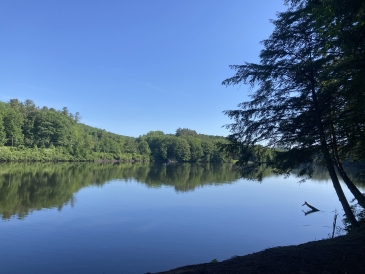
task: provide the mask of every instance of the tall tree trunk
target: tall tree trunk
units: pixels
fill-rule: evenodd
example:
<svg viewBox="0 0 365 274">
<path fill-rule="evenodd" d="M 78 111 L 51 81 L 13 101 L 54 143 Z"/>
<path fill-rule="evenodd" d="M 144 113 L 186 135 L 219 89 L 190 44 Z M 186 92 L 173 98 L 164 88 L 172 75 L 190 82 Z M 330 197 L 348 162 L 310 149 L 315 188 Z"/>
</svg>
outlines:
<svg viewBox="0 0 365 274">
<path fill-rule="evenodd" d="M 343 167 L 340 159 L 338 151 L 337 140 L 335 134 L 333 123 L 331 122 L 330 127 L 331 125 L 332 145 L 334 162 L 338 172 L 348 188 L 357 200 L 359 205 L 365 208 L 365 197 L 355 185 L 348 176 Z"/>
<path fill-rule="evenodd" d="M 359 225 L 356 219 L 346 198 L 342 189 L 336 173 L 334 167 L 328 148 L 328 145 L 325 136 L 322 122 L 321 117 L 321 112 L 318 103 L 315 89 L 314 78 L 312 74 L 311 80 L 312 86 L 311 90 L 313 103 L 315 111 L 317 127 L 319 132 L 320 141 L 322 152 L 325 158 L 326 166 L 330 176 L 335 190 L 340 202 L 341 203 L 346 215 L 352 226 L 358 227 Z"/>
</svg>

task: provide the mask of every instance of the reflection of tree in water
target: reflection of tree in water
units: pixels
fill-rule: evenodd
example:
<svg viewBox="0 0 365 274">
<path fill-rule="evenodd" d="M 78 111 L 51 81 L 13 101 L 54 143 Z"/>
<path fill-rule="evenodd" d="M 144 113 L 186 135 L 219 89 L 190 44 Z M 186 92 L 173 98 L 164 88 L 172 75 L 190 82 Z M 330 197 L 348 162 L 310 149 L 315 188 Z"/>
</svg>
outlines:
<svg viewBox="0 0 365 274">
<path fill-rule="evenodd" d="M 57 207 L 59 210 L 70 201 L 72 206 L 74 202 L 73 193 L 77 192 L 79 189 L 88 185 L 101 185 L 106 181 L 103 181 L 103 177 L 108 177 L 108 173 L 102 176 L 98 170 L 92 171 L 85 169 L 85 165 L 79 164 L 74 165 L 66 163 L 64 164 L 1 164 L 0 169 L 0 213 L 4 219 L 16 215 L 20 218 L 24 217 L 34 210 L 39 210 L 43 208 L 50 208 Z"/>
<path fill-rule="evenodd" d="M 344 165 L 344 168 L 350 179 L 359 187 L 365 187 L 365 186 L 364 182 L 360 176 L 362 174 L 360 174 L 363 168 L 362 166 L 356 166 Z M 317 181 L 320 182 L 329 181 L 331 180 L 327 170 L 318 166 L 316 166 L 313 174 L 312 179 Z"/>
<path fill-rule="evenodd" d="M 257 165 L 253 164 L 245 167 L 241 172 L 241 176 L 246 179 L 253 180 L 261 181 L 266 178 L 272 177 L 276 175 L 272 168 L 268 167 L 265 165 Z M 365 166 L 358 166 L 344 165 L 344 168 L 352 181 L 358 186 L 364 188 L 365 186 L 364 179 L 362 176 L 362 172 Z M 311 179 L 320 183 L 324 183 L 331 180 L 327 170 L 316 164 L 313 169 L 313 173 Z M 300 177 L 298 176 L 299 170 L 293 170 L 292 175 Z"/>
<path fill-rule="evenodd" d="M 145 183 L 150 187 L 159 187 L 163 185 L 173 186 L 176 191 L 181 191 L 183 192 L 193 190 L 197 187 L 208 185 L 217 185 L 227 183 L 231 183 L 239 179 L 239 174 L 233 170 L 232 165 L 228 164 L 219 164 L 205 163 L 197 164 L 183 163 L 185 164 L 167 165 L 163 166 L 162 168 L 158 166 L 153 166 L 145 179 L 139 178 L 135 178 L 139 181 Z"/>
<path fill-rule="evenodd" d="M 241 169 L 241 177 L 251 180 L 256 180 L 261 182 L 263 179 L 271 177 L 276 175 L 272 169 L 264 165 L 260 165 L 252 164 L 253 165 L 248 165 Z M 359 188 L 361 190 L 365 191 L 365 181 L 364 166 L 359 164 L 357 165 L 352 165 L 348 164 L 343 166 L 349 177 Z M 320 184 L 330 182 L 331 184 L 331 179 L 327 170 L 318 165 L 314 165 L 313 172 L 311 179 L 315 182 Z M 358 220 L 362 220 L 365 219 L 365 209 L 363 208 L 357 203 L 355 198 L 350 202 L 352 203 L 351 208 Z M 351 225 L 348 219 L 345 216 L 342 222 L 343 222 L 346 230 L 351 229 Z M 303 178 L 299 176 L 299 169 L 291 171 L 293 176 L 298 176 L 298 181 Z M 307 215 L 314 212 L 318 211 L 317 209 L 313 210 L 313 209 L 308 211 L 303 212 Z"/>
<path fill-rule="evenodd" d="M 241 168 L 240 173 L 242 178 L 249 179 L 247 180 L 252 180 L 261 182 L 263 179 L 275 176 L 275 174 L 272 169 L 273 168 L 268 167 L 264 164 L 260 164 L 252 163 L 254 164 L 247 165 Z"/>
<path fill-rule="evenodd" d="M 163 185 L 173 186 L 176 191 L 190 191 L 205 185 L 215 185 L 234 182 L 239 178 L 238 174 L 232 170 L 232 165 L 226 164 L 187 164 L 165 165 L 133 164 L 129 163 L 116 165 L 110 164 L 82 163 L 60 163 L 54 164 L 50 163 L 46 164 L 37 163 L 27 164 L 0 164 L 0 214 L 4 220 L 16 216 L 21 219 L 25 217 L 34 210 L 40 210 L 44 208 L 58 208 L 60 211 L 65 205 L 69 203 L 73 206 L 75 202 L 74 193 L 78 192 L 81 188 L 89 186 L 101 186 L 108 182 L 114 180 L 133 181 L 135 180 L 145 184 L 149 187 L 160 187 Z"/>
</svg>

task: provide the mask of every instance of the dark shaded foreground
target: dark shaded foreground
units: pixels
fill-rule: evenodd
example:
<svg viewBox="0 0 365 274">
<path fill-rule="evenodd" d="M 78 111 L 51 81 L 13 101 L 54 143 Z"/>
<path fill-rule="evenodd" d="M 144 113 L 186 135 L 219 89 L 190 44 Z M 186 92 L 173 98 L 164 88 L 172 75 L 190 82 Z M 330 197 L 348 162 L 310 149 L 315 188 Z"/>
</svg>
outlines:
<svg viewBox="0 0 365 274">
<path fill-rule="evenodd" d="M 363 223 L 361 227 L 345 236 L 341 236 L 336 238 L 311 242 L 295 246 L 289 246 L 272 248 L 259 252 L 244 256 L 240 256 L 224 261 L 217 263 L 207 263 L 203 264 L 186 266 L 164 272 L 158 272 L 162 274 L 201 273 L 300 273 L 360 273 L 365 274 L 365 224 Z"/>
</svg>

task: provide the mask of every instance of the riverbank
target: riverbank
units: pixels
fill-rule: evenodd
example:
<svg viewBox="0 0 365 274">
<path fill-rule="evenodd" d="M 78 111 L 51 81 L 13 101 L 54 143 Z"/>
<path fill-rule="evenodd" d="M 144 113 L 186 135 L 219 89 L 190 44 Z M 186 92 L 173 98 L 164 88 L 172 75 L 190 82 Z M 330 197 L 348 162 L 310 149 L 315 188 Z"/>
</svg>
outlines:
<svg viewBox="0 0 365 274">
<path fill-rule="evenodd" d="M 66 149 L 61 147 L 43 148 L 26 148 L 8 147 L 2 146 L 4 147 L 0 147 L 0 162 L 132 162 L 136 161 L 143 162 L 149 162 L 150 160 L 149 155 L 142 155 L 134 153 L 108 153 L 104 152 L 84 151 L 81 153 L 71 153 Z"/>
<path fill-rule="evenodd" d="M 333 239 L 328 239 L 310 242 L 295 246 L 275 247 L 259 252 L 243 256 L 239 256 L 225 261 L 186 266 L 163 272 L 157 274 L 164 274 L 207 273 L 211 274 L 238 273 L 340 273 L 365 273 L 365 225 L 363 222 L 361 227 L 351 232 L 344 236 L 340 236 Z"/>
</svg>

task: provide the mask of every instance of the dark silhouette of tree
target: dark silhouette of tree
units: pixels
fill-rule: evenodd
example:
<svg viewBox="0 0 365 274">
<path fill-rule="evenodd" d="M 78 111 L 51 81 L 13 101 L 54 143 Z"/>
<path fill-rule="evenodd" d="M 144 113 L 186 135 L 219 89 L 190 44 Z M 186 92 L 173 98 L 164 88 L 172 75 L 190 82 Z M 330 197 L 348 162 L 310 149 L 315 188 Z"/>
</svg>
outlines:
<svg viewBox="0 0 365 274">
<path fill-rule="evenodd" d="M 357 226 L 357 221 L 345 197 L 335 170 L 335 166 L 346 183 L 359 202 L 363 204 L 363 196 L 351 181 L 345 180 L 346 174 L 342 167 L 339 146 L 353 148 L 352 139 L 358 144 L 357 138 L 351 136 L 362 136 L 364 132 L 363 121 L 351 118 L 363 115 L 364 105 L 353 106 L 356 99 L 363 100 L 364 91 L 354 93 L 350 85 L 334 85 L 333 82 L 342 80 L 337 72 L 340 58 L 346 59 L 345 49 L 338 46 L 335 32 L 322 31 L 327 27 L 321 20 L 322 12 L 330 7 L 322 1 L 294 1 L 288 10 L 279 14 L 277 19 L 272 21 L 275 27 L 270 37 L 262 42 L 264 48 L 260 54 L 260 64 L 248 63 L 241 65 L 230 66 L 237 71 L 234 76 L 224 81 L 224 85 L 248 84 L 258 88 L 252 93 L 250 101 L 241 103 L 238 110 L 224 111 L 234 122 L 227 126 L 231 132 L 229 138 L 232 144 L 225 146 L 226 151 L 238 154 L 242 172 L 253 172 L 253 168 L 258 168 L 259 164 L 264 163 L 279 174 L 288 174 L 296 168 L 300 168 L 299 176 L 311 177 L 315 161 L 321 163 L 327 168 L 337 194 L 346 214 L 352 225 Z M 361 73 L 353 67 L 347 70 L 347 78 L 357 79 Z M 264 144 L 269 148 L 275 149 L 269 155 L 264 155 L 267 148 L 259 149 L 258 144 Z M 254 153 L 257 165 L 248 165 Z M 332 40 L 337 42 L 332 44 Z"/>
</svg>

